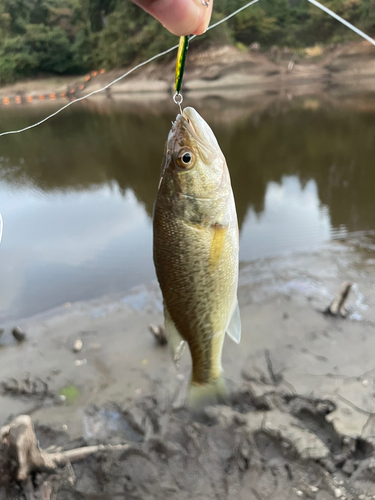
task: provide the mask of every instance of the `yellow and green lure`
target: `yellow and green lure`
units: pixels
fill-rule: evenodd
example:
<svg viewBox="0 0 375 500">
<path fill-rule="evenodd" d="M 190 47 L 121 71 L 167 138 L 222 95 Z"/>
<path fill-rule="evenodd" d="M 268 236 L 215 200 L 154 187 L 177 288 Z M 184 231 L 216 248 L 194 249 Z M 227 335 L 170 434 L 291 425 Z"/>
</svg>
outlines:
<svg viewBox="0 0 375 500">
<path fill-rule="evenodd" d="M 176 69 L 175 80 L 175 90 L 177 95 L 179 95 L 181 90 L 185 64 L 189 42 L 189 36 L 181 36 L 180 38 L 178 50 L 177 55 Z"/>
</svg>

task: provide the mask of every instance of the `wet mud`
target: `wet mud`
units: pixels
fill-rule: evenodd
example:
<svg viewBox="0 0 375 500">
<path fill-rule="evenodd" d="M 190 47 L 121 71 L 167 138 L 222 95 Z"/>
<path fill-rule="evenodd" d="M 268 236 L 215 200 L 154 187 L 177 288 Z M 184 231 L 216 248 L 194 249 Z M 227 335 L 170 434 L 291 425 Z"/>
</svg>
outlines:
<svg viewBox="0 0 375 500">
<path fill-rule="evenodd" d="M 35 499 L 54 498 L 59 500 L 84 499 L 212 499 L 295 499 L 299 498 L 334 499 L 368 499 L 375 495 L 374 456 L 373 445 L 368 441 L 340 436 L 325 417 L 336 409 L 332 402 L 290 394 L 265 386 L 263 394 L 255 395 L 250 382 L 245 382 L 240 392 L 233 395 L 227 405 L 206 408 L 202 414 L 193 416 L 184 407 L 175 407 L 171 400 L 148 396 L 122 406 L 110 403 L 100 408 L 92 407 L 87 411 L 91 429 L 91 438 L 72 441 L 67 433 L 45 426 L 36 425 L 35 432 L 42 448 L 59 447 L 66 449 L 87 445 L 128 443 L 127 449 L 100 452 L 54 474 L 35 474 L 33 481 Z M 13 482 L 11 472 L 5 473 L 6 455 L 0 450 L 0 470 L 3 465 L 0 494 L 0 500 L 32 498 L 25 496 L 20 484 Z"/>
</svg>

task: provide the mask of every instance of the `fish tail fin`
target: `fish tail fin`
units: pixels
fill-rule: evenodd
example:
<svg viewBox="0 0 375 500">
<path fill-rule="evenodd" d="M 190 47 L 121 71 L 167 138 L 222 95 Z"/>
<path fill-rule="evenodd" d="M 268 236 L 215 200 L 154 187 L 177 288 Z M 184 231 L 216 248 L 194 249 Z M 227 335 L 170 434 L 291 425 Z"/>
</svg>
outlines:
<svg viewBox="0 0 375 500">
<path fill-rule="evenodd" d="M 227 399 L 227 391 L 224 378 L 221 374 L 220 377 L 208 383 L 198 383 L 191 380 L 188 392 L 188 406 L 194 411 L 202 410 L 205 406 L 225 403 Z"/>
</svg>

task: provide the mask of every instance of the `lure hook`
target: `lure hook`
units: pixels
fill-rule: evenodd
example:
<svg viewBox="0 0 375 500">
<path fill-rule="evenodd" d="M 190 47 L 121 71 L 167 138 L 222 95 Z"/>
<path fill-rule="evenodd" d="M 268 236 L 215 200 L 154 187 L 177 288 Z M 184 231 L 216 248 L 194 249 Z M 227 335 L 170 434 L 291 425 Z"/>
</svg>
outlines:
<svg viewBox="0 0 375 500">
<path fill-rule="evenodd" d="M 183 97 L 180 93 L 176 92 L 173 97 L 173 101 L 178 105 L 180 110 L 180 114 L 182 115 L 182 110 L 181 105 L 183 101 Z"/>
</svg>

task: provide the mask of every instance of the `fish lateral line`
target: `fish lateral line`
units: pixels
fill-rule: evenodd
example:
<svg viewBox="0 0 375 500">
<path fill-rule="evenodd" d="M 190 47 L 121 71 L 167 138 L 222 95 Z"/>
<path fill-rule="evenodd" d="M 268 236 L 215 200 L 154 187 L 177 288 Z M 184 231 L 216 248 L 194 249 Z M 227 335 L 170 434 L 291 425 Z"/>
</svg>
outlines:
<svg viewBox="0 0 375 500">
<path fill-rule="evenodd" d="M 179 197 L 201 201 L 213 202 L 221 200 L 228 197 L 228 195 L 227 194 L 215 197 L 201 197 L 190 195 L 180 192 L 176 192 L 175 194 Z"/>
</svg>

